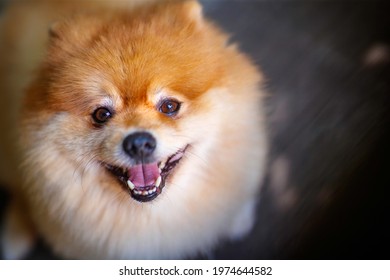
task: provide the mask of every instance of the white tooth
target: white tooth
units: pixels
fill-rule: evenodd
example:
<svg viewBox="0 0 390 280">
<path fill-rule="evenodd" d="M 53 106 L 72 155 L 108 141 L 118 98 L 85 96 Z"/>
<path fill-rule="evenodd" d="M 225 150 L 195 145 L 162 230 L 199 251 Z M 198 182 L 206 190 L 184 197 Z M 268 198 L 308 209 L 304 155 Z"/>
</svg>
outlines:
<svg viewBox="0 0 390 280">
<path fill-rule="evenodd" d="M 157 188 L 155 186 L 152 190 L 153 193 L 157 191 Z"/>
<path fill-rule="evenodd" d="M 161 162 L 159 166 L 159 169 L 162 170 L 165 166 L 165 162 Z"/>
<path fill-rule="evenodd" d="M 137 195 L 141 194 L 136 190 L 133 192 Z"/>
<path fill-rule="evenodd" d="M 152 194 L 153 192 L 153 190 L 149 190 L 148 193 L 148 194 Z"/>
<path fill-rule="evenodd" d="M 159 176 L 156 181 L 155 184 L 156 187 L 159 187 L 161 183 L 162 178 L 160 177 L 162 176 Z"/>
<path fill-rule="evenodd" d="M 142 194 L 143 195 L 145 196 L 148 195 L 148 191 L 143 191 Z"/>
<path fill-rule="evenodd" d="M 134 190 L 135 186 L 130 180 L 127 180 L 127 184 L 130 189 L 133 190 Z"/>
</svg>

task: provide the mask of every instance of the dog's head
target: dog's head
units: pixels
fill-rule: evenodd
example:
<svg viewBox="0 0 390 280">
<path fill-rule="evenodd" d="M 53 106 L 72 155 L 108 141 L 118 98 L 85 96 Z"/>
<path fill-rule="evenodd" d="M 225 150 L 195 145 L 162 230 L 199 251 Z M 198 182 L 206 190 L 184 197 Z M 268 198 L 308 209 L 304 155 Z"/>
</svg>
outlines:
<svg viewBox="0 0 390 280">
<path fill-rule="evenodd" d="M 175 170 L 183 163 L 193 147 L 209 140 L 208 133 L 212 135 L 215 108 L 222 102 L 214 89 L 230 83 L 227 73 L 230 69 L 229 60 L 239 55 L 231 48 L 226 48 L 227 38 L 218 29 L 203 19 L 200 5 L 193 1 L 158 5 L 127 12 L 77 15 L 68 20 L 54 24 L 51 30 L 48 55 L 37 80 L 31 88 L 25 104 L 25 119 L 35 118 L 41 120 L 49 136 L 41 136 L 48 146 L 55 145 L 57 150 L 79 169 L 99 166 L 102 178 L 115 179 L 137 200 L 143 202 L 152 200 L 160 194 L 167 180 L 174 177 Z"/>
</svg>

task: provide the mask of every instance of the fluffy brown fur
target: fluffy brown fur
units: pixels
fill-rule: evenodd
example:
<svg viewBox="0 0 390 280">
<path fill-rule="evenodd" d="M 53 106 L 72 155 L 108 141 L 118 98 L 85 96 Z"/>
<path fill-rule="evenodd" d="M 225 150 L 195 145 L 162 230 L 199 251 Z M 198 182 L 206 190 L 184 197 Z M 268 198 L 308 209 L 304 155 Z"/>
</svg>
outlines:
<svg viewBox="0 0 390 280">
<path fill-rule="evenodd" d="M 203 17 L 200 5 L 193 1 L 178 1 L 138 5 L 118 9 L 107 7 L 109 1 L 90 7 L 86 4 L 64 2 L 60 8 L 54 1 L 40 1 L 33 8 L 20 6 L 11 7 L 3 20 L 1 54 L 3 58 L 1 101 L 10 109 L 12 118 L 4 125 L 12 136 L 3 139 L 1 154 L 4 182 L 14 188 L 27 209 L 33 225 L 58 254 L 67 258 L 184 258 L 207 252 L 221 240 L 241 238 L 252 228 L 254 208 L 264 172 L 266 141 L 261 104 L 263 95 L 260 89 L 261 76 L 250 60 L 233 45 L 229 45 L 227 36 Z M 160 163 L 186 147 L 183 157 L 167 178 L 161 193 L 152 201 L 140 202 L 133 199 L 124 185 L 106 168 L 107 164 L 128 169 L 136 163 L 123 150 L 123 142 L 126 136 L 137 131 L 145 131 L 153 135 L 158 143 L 152 157 Z M 180 110 L 173 117 L 162 113 L 157 104 L 167 98 L 181 101 Z M 102 125 L 97 125 L 91 115 L 99 106 L 112 109 L 112 117 Z M 6 245 L 6 257 L 18 257 L 23 250 Z M 46 27 L 60 13 L 67 17 L 55 22 L 48 33 Z M 7 228 L 3 240 L 5 244 L 15 244 Z M 19 137 L 19 149 L 9 144 L 11 137 Z M 20 172 L 15 166 L 22 161 Z M 17 124 L 19 110 L 22 116 Z M 73 12 L 82 7 L 82 12 Z"/>
</svg>

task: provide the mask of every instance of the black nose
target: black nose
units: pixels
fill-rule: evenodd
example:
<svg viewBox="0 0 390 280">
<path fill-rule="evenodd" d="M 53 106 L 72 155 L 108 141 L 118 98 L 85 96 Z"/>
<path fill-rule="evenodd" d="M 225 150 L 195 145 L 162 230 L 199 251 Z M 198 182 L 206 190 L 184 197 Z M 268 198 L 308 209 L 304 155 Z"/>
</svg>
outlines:
<svg viewBox="0 0 390 280">
<path fill-rule="evenodd" d="M 131 157 L 137 160 L 141 160 L 151 156 L 154 151 L 156 147 L 156 141 L 154 137 L 150 133 L 144 132 L 136 132 L 129 135 L 124 139 L 123 144 L 123 148 L 126 153 Z"/>
</svg>

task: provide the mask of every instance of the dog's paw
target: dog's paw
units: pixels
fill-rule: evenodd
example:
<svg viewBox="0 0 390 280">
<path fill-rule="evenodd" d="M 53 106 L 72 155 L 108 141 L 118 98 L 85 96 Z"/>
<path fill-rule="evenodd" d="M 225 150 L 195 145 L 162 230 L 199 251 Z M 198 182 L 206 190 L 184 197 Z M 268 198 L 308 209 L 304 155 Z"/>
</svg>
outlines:
<svg viewBox="0 0 390 280">
<path fill-rule="evenodd" d="M 239 209 L 238 210 L 232 222 L 229 233 L 229 236 L 232 241 L 237 241 L 243 239 L 252 229 L 254 225 L 255 219 L 256 200 L 252 199 L 254 200 L 249 201 Z"/>
<path fill-rule="evenodd" d="M 32 249 L 34 245 L 36 240 L 36 236 L 32 228 L 28 219 L 23 212 L 23 211 L 19 204 L 15 200 L 11 201 L 6 210 L 3 227 L 0 233 L 1 250 L 2 258 L 5 259 L 21 259 L 25 258 Z"/>
</svg>

